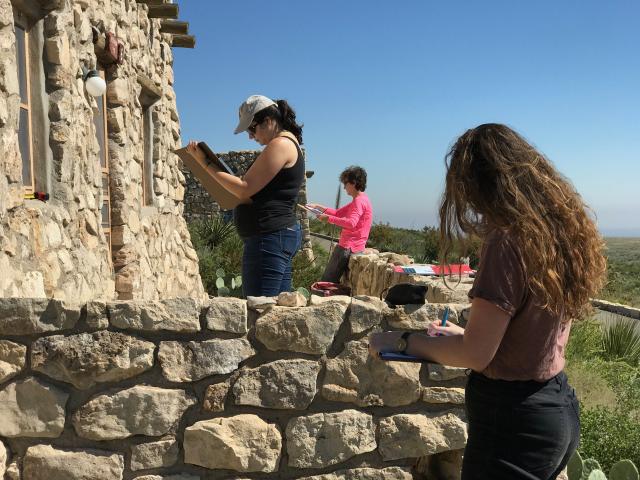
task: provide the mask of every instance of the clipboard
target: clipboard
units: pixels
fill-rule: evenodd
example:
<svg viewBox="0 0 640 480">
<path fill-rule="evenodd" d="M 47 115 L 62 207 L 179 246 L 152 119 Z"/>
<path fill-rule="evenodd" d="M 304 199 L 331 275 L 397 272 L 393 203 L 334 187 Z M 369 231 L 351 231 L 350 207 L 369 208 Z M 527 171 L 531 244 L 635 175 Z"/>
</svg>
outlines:
<svg viewBox="0 0 640 480">
<path fill-rule="evenodd" d="M 216 155 L 208 146 L 204 141 L 198 143 L 198 145 L 204 152 L 209 162 L 217 166 L 220 170 L 230 174 L 236 176 L 236 172 L 225 162 Z"/>
<path fill-rule="evenodd" d="M 187 146 L 173 151 L 183 162 L 184 166 L 194 175 L 209 194 L 222 209 L 232 209 L 241 204 L 248 204 L 252 203 L 251 198 L 244 198 L 231 191 L 218 180 L 213 174 L 217 172 L 222 172 L 234 174 L 232 169 L 224 162 L 218 158 L 203 141 L 198 144 L 205 154 L 205 160 L 200 160 L 187 151 Z"/>
<path fill-rule="evenodd" d="M 379 355 L 380 360 L 389 361 L 411 362 L 414 363 L 433 363 L 426 360 L 422 358 L 398 352 L 380 352 Z"/>
<path fill-rule="evenodd" d="M 299 207 L 304 209 L 315 215 L 322 215 L 325 213 L 324 212 L 318 209 L 309 207 L 307 205 L 299 204 L 298 205 Z"/>
</svg>

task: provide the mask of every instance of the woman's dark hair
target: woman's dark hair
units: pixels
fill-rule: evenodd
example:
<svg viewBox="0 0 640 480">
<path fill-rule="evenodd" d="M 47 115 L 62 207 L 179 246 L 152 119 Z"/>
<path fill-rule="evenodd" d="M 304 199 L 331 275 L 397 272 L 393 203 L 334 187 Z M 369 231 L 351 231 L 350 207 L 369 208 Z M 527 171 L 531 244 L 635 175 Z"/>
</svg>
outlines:
<svg viewBox="0 0 640 480">
<path fill-rule="evenodd" d="M 281 128 L 290 132 L 297 138 L 299 144 L 303 145 L 302 132 L 304 124 L 298 124 L 296 121 L 296 113 L 286 100 L 280 99 L 282 100 L 276 100 L 277 106 L 271 106 L 257 112 L 254 116 L 254 121 L 258 124 L 262 123 L 268 118 L 273 118 Z"/>
<path fill-rule="evenodd" d="M 456 140 L 446 158 L 446 185 L 440 209 L 441 256 L 446 259 L 456 240 L 461 238 L 462 234 L 484 236 L 494 228 L 508 232 L 519 247 L 530 288 L 537 295 L 543 306 L 554 312 L 563 312 L 566 319 L 579 318 L 588 308 L 591 300 L 603 286 L 606 276 L 606 261 L 603 255 L 603 241 L 585 203 L 568 180 L 559 173 L 548 159 L 517 133 L 504 124 L 485 124 L 469 130 Z"/>
<path fill-rule="evenodd" d="M 359 192 L 364 192 L 366 188 L 367 175 L 366 171 L 362 168 L 358 166 L 350 166 L 341 173 L 339 178 L 342 183 L 352 183 Z"/>
</svg>

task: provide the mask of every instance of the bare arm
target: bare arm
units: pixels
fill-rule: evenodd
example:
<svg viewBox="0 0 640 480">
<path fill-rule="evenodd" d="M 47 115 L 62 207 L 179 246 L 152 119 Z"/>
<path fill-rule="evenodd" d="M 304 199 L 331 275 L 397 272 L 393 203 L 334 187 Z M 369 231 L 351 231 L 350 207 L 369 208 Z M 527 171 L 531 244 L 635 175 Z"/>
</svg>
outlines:
<svg viewBox="0 0 640 480">
<path fill-rule="evenodd" d="M 296 160 L 298 155 L 297 150 L 291 141 L 279 137 L 272 140 L 260 154 L 253 164 L 242 178 L 237 177 L 224 172 L 216 172 L 213 174 L 217 180 L 234 193 L 243 198 L 248 198 L 263 189 L 276 175 L 281 170 Z M 192 141 L 188 147 L 190 152 L 195 155 L 205 154 L 197 147 L 197 143 Z"/>
<path fill-rule="evenodd" d="M 410 336 L 406 352 L 424 359 L 451 366 L 469 368 L 479 372 L 483 371 L 489 364 L 495 355 L 506 331 L 510 318 L 508 314 L 491 303 L 481 298 L 475 298 L 472 303 L 470 317 L 465 330 L 460 334 L 447 336 L 433 337 L 417 333 Z M 380 351 L 393 351 L 398 339 L 402 332 L 383 332 L 370 335 L 370 354 L 377 356 Z"/>
</svg>

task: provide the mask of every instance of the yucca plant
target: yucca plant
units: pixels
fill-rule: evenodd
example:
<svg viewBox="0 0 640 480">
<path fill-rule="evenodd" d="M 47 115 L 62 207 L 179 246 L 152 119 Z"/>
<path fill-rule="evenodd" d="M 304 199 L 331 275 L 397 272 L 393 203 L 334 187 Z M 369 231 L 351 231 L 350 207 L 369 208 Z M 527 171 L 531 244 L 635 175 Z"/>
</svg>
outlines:
<svg viewBox="0 0 640 480">
<path fill-rule="evenodd" d="M 221 215 L 217 215 L 209 219 L 198 222 L 195 226 L 198 235 L 207 246 L 212 249 L 224 242 L 229 237 L 234 233 L 235 229 L 233 223 L 226 221 Z"/>
<path fill-rule="evenodd" d="M 633 366 L 638 366 L 640 363 L 640 323 L 632 319 L 623 319 L 611 320 L 603 327 L 602 344 L 602 354 L 605 359 L 615 361 L 623 361 Z"/>
</svg>

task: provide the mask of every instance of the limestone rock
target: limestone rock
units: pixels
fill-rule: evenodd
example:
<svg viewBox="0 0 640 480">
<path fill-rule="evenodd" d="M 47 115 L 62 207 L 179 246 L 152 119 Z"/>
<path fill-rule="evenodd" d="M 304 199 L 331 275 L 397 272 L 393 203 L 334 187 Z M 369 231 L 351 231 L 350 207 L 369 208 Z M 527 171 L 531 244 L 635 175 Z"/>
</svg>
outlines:
<svg viewBox="0 0 640 480">
<path fill-rule="evenodd" d="M 373 327 L 381 324 L 382 318 L 382 311 L 384 303 L 381 299 L 375 297 L 363 296 L 357 296 L 352 299 L 349 315 L 349 320 L 352 334 L 358 334 L 368 330 Z"/>
<path fill-rule="evenodd" d="M 89 301 L 86 306 L 86 323 L 89 328 L 94 330 L 103 329 L 107 329 L 109 325 L 109 321 L 107 315 L 107 311 L 106 302 L 102 301 Z"/>
<path fill-rule="evenodd" d="M 301 293 L 297 291 L 291 292 L 282 292 L 278 295 L 277 300 L 277 305 L 287 307 L 302 307 L 307 305 L 307 299 Z"/>
<path fill-rule="evenodd" d="M 463 281 L 457 284 L 457 278 L 447 282 L 448 286 L 441 281 L 435 282 L 431 284 L 428 290 L 426 300 L 431 303 L 469 303 L 468 293 L 472 286 L 472 282 L 463 277 Z"/>
<path fill-rule="evenodd" d="M 297 468 L 321 468 L 342 462 L 357 455 L 371 451 L 376 448 L 375 429 L 371 415 L 354 410 L 346 410 L 335 413 L 322 413 L 290 419 L 286 429 L 287 451 L 289 458 L 289 466 Z"/>
<path fill-rule="evenodd" d="M 200 323 L 199 319 L 200 309 L 196 301 L 189 298 L 174 298 L 160 301 L 132 301 L 107 303 L 111 324 L 117 328 L 150 331 L 164 330 L 182 332 L 195 332 L 200 330 Z"/>
<path fill-rule="evenodd" d="M 65 410 L 68 394 L 53 386 L 44 383 L 34 377 L 30 377 L 10 384 L 0 391 L 0 436 L 11 437 L 37 437 L 56 438 L 63 432 L 65 420 Z"/>
<path fill-rule="evenodd" d="M 297 480 L 413 480 L 413 476 L 410 472 L 408 468 L 396 467 L 388 467 L 386 468 L 359 468 L 344 470 L 339 470 L 334 472 L 321 475 L 302 477 Z"/>
<path fill-rule="evenodd" d="M 445 381 L 466 376 L 467 369 L 459 367 L 452 367 L 438 364 L 434 364 L 428 363 L 429 375 L 429 379 L 436 381 Z"/>
<path fill-rule="evenodd" d="M 187 342 L 169 341 L 161 342 L 158 355 L 162 368 L 164 377 L 170 381 L 179 382 L 192 382 L 211 375 L 229 373 L 237 369 L 240 363 L 256 353 L 246 338 L 224 340 L 215 339 L 199 342 L 195 341 Z"/>
<path fill-rule="evenodd" d="M 325 354 L 332 342 L 343 320 L 347 306 L 334 302 L 316 306 L 292 308 L 284 307 L 275 307 L 256 321 L 256 338 L 271 350 L 285 350 L 318 355 Z"/>
<path fill-rule="evenodd" d="M 320 364 L 315 361 L 296 359 L 292 360 L 279 360 L 266 364 L 254 369 L 243 369 L 232 387 L 236 405 L 247 405 L 278 409 L 306 409 L 314 399 L 316 391 L 316 379 L 320 369 Z"/>
<path fill-rule="evenodd" d="M 444 304 L 432 304 L 428 303 L 423 305 L 406 305 L 391 309 L 385 309 L 385 315 L 390 326 L 394 328 L 409 330 L 426 330 L 430 323 L 435 320 L 441 320 L 446 307 L 449 307 L 450 312 L 448 317 L 450 322 L 458 323 L 458 315 L 455 306 Z"/>
<path fill-rule="evenodd" d="M 424 387 L 422 397 L 423 401 L 430 403 L 442 403 L 465 404 L 465 390 L 462 388 L 430 387 Z"/>
<path fill-rule="evenodd" d="M 274 472 L 278 470 L 282 444 L 281 435 L 276 425 L 267 423 L 257 416 L 249 414 L 243 414 L 228 418 L 218 418 L 196 422 L 193 426 L 187 427 L 184 433 L 184 445 L 185 463 L 197 465 L 212 469 L 227 469 L 243 472 Z"/>
<path fill-rule="evenodd" d="M 127 438 L 133 435 L 162 436 L 166 434 L 182 416 L 187 408 L 195 403 L 195 399 L 182 390 L 166 389 L 156 387 L 139 385 L 116 393 L 97 396 L 81 407 L 73 416 L 73 425 L 77 434 L 81 437 L 94 440 L 106 440 Z"/>
<path fill-rule="evenodd" d="M 7 453 L 6 447 L 2 441 L 0 441 L 0 478 L 4 478 L 4 475 L 6 471 Z"/>
<path fill-rule="evenodd" d="M 63 301 L 44 298 L 21 298 L 7 297 L 0 299 L 0 335 L 28 335 L 66 330 L 74 327 L 80 316 L 80 307 L 67 304 Z"/>
<path fill-rule="evenodd" d="M 387 262 L 396 265 L 406 266 L 407 265 L 413 264 L 413 259 L 407 255 L 390 252 L 382 252 L 378 254 L 380 258 L 387 260 Z"/>
<path fill-rule="evenodd" d="M 309 305 L 318 305 L 328 303 L 339 303 L 347 306 L 351 305 L 352 297 L 344 295 L 327 296 L 327 297 L 312 294 L 309 301 Z"/>
<path fill-rule="evenodd" d="M 20 468 L 17 461 L 13 461 L 6 467 L 5 480 L 21 480 L 22 478 Z"/>
<path fill-rule="evenodd" d="M 120 380 L 132 377 L 151 368 L 153 364 L 154 343 L 145 341 L 120 333 L 103 330 L 93 333 L 84 333 L 67 337 L 59 335 L 40 338 L 33 345 L 31 356 L 32 368 L 55 379 L 73 384 L 77 389 L 87 389 L 99 383 Z"/>
<path fill-rule="evenodd" d="M 439 453 L 444 451 L 461 449 L 465 446 L 467 437 L 467 429 L 461 415 L 451 412 L 437 415 L 407 414 L 400 414 L 382 419 L 379 423 L 380 452 L 384 461 L 389 461 L 404 458 L 412 458 Z"/>
<path fill-rule="evenodd" d="M 420 398 L 421 390 L 419 375 L 421 366 L 417 363 L 393 362 L 387 362 L 371 357 L 368 352 L 368 341 L 353 341 L 346 344 L 344 350 L 337 357 L 327 360 L 326 369 L 322 391 L 323 397 L 329 400 L 354 403 L 359 406 L 398 406 L 411 404 Z"/>
<path fill-rule="evenodd" d="M 209 307 L 206 313 L 206 325 L 209 330 L 220 331 L 242 334 L 247 333 L 247 302 L 241 299 L 230 297 L 214 297 L 210 299 Z"/>
<path fill-rule="evenodd" d="M 209 385 L 205 392 L 202 410 L 210 412 L 219 412 L 224 411 L 226 398 L 230 387 L 230 382 L 228 379 L 227 381 L 215 384 Z"/>
<path fill-rule="evenodd" d="M 36 445 L 28 448 L 23 460 L 23 473 L 24 479 L 35 480 L 119 480 L 123 479 L 124 461 L 123 456 L 110 452 L 91 450 L 82 450 L 70 451 L 56 449 L 49 445 Z"/>
<path fill-rule="evenodd" d="M 200 476 L 196 476 L 184 473 L 178 473 L 180 474 L 168 475 L 164 476 L 158 475 L 145 475 L 136 477 L 132 480 L 201 480 Z"/>
<path fill-rule="evenodd" d="M 131 470 L 135 471 L 139 470 L 155 468 L 168 467 L 173 465 L 178 461 L 179 448 L 174 436 L 157 441 L 135 445 L 131 447 Z"/>
<path fill-rule="evenodd" d="M 277 301 L 275 297 L 259 296 L 247 296 L 247 308 L 254 310 L 266 310 L 271 308 L 276 305 Z"/>
<path fill-rule="evenodd" d="M 0 340 L 0 383 L 2 383 L 16 375 L 24 368 L 27 348 L 23 345 L 6 340 Z"/>
</svg>

